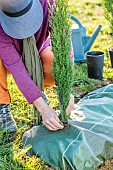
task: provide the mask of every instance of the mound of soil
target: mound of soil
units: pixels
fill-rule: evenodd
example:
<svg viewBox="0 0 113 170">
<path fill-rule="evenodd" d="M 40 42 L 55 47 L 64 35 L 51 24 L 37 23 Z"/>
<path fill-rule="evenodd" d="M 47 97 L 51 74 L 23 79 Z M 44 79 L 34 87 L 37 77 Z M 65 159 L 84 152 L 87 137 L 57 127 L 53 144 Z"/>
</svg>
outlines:
<svg viewBox="0 0 113 170">
<path fill-rule="evenodd" d="M 106 160 L 104 164 L 98 169 L 100 170 L 113 170 L 113 159 L 111 160 Z"/>
</svg>

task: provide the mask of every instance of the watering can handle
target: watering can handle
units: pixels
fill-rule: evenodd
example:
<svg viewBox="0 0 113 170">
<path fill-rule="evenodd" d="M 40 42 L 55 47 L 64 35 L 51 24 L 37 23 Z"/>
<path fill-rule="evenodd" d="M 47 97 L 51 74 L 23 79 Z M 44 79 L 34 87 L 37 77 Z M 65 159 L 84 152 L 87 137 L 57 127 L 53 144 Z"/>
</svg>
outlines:
<svg viewBox="0 0 113 170">
<path fill-rule="evenodd" d="M 76 22 L 79 26 L 79 28 L 82 28 L 83 27 L 79 20 L 73 15 L 72 14 L 68 14 L 70 18 Z"/>
</svg>

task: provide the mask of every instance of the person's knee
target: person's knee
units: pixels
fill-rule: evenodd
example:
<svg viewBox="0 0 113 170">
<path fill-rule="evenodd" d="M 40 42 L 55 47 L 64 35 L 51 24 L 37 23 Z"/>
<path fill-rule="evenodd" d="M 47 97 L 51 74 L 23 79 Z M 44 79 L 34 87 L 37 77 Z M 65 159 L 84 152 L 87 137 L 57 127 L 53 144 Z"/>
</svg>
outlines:
<svg viewBox="0 0 113 170">
<path fill-rule="evenodd" d="M 53 53 L 50 46 L 47 47 L 47 48 L 42 51 L 40 55 L 42 63 L 44 75 L 44 83 L 45 87 L 51 86 L 56 84 L 55 83 L 55 82 L 53 74 Z"/>
<path fill-rule="evenodd" d="M 41 59 L 44 73 L 44 74 L 48 75 L 46 74 L 51 74 L 52 73 L 53 61 L 53 53 L 50 46 L 47 46 L 49 47 L 45 47 L 47 48 L 43 50 L 40 54 Z"/>
</svg>

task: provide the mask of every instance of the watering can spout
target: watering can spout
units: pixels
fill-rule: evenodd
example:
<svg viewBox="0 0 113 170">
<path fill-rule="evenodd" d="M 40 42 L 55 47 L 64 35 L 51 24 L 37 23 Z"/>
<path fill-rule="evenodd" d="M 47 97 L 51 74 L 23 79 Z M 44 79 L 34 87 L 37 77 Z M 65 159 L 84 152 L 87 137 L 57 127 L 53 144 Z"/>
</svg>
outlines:
<svg viewBox="0 0 113 170">
<path fill-rule="evenodd" d="M 100 24 L 96 29 L 92 35 L 89 39 L 87 43 L 84 47 L 84 53 L 90 50 L 90 49 L 94 42 L 100 31 L 102 27 Z"/>
</svg>

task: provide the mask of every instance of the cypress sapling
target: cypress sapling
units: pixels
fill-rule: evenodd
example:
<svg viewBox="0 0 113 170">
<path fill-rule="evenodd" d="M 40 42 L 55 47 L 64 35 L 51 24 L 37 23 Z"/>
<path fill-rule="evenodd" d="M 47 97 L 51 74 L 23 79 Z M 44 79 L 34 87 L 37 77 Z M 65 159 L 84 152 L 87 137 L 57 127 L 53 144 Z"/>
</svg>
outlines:
<svg viewBox="0 0 113 170">
<path fill-rule="evenodd" d="M 69 117 L 70 116 L 66 114 L 66 109 L 68 105 L 70 97 L 72 91 L 73 83 L 73 64 L 71 58 L 70 60 L 71 41 L 71 35 L 69 19 L 70 19 L 68 16 L 68 0 L 56 0 L 54 4 L 55 5 L 50 6 L 50 18 L 51 36 L 52 46 L 52 50 L 54 54 L 54 61 L 53 68 L 54 76 L 56 81 L 57 87 L 57 92 L 59 99 L 59 103 L 60 115 L 59 115 L 61 122 L 65 123 L 66 122 L 68 121 Z"/>
<path fill-rule="evenodd" d="M 102 0 L 103 2 L 104 12 L 105 18 L 109 21 L 110 25 L 111 33 L 113 37 L 113 0 Z"/>
</svg>

